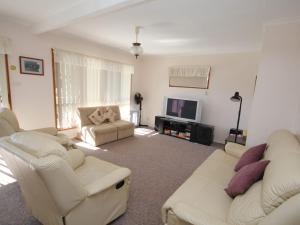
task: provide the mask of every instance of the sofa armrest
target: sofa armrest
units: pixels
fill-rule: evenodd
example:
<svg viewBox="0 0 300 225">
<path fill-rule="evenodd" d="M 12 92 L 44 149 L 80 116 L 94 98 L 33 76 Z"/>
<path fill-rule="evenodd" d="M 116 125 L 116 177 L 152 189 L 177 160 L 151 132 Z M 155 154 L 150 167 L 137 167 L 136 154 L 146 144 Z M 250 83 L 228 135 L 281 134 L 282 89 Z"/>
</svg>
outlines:
<svg viewBox="0 0 300 225">
<path fill-rule="evenodd" d="M 206 213 L 199 209 L 197 209 L 188 205 L 184 203 L 177 203 L 174 208 L 173 211 L 176 215 L 176 216 L 182 220 L 194 225 L 228 225 L 226 222 L 221 220 Z"/>
<path fill-rule="evenodd" d="M 92 183 L 87 185 L 84 187 L 87 192 L 89 197 L 93 195 L 97 194 L 115 185 L 121 181 L 126 179 L 126 178 L 130 176 L 131 172 L 128 168 L 120 168 L 110 173 L 105 176 L 100 178 Z"/>
<path fill-rule="evenodd" d="M 54 127 L 48 127 L 44 128 L 36 129 L 32 130 L 33 131 L 41 132 L 56 136 L 58 132 L 58 130 Z"/>
<path fill-rule="evenodd" d="M 225 150 L 228 154 L 237 158 L 239 158 L 246 152 L 247 148 L 244 146 L 236 143 L 228 142 L 225 146 Z"/>
</svg>

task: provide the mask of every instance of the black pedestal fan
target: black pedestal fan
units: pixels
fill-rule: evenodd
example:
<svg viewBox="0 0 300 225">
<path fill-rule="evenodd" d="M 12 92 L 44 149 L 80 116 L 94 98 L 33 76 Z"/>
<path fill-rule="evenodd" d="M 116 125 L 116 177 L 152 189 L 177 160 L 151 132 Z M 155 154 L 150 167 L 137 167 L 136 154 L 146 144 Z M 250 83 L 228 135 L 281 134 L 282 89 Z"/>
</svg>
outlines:
<svg viewBox="0 0 300 225">
<path fill-rule="evenodd" d="M 146 125 L 141 124 L 141 120 L 142 116 L 141 118 L 142 112 L 142 104 L 143 98 L 141 94 L 142 93 L 137 92 L 134 97 L 136 104 L 137 104 L 141 107 L 139 107 L 140 111 L 139 118 L 139 126 L 148 126 Z"/>
</svg>

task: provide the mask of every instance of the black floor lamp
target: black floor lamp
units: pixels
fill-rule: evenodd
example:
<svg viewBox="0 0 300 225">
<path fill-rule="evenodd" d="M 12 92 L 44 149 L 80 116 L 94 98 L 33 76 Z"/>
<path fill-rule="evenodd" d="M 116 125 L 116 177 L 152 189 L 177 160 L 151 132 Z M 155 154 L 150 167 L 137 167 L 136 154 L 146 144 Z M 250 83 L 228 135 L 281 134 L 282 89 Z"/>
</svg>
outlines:
<svg viewBox="0 0 300 225">
<path fill-rule="evenodd" d="M 238 115 L 237 125 L 235 135 L 235 143 L 237 142 L 237 138 L 239 130 L 239 125 L 241 112 L 242 102 L 242 98 L 239 94 L 239 92 L 235 92 L 234 97 L 233 95 L 230 99 L 234 102 L 240 102 L 239 110 Z"/>
</svg>

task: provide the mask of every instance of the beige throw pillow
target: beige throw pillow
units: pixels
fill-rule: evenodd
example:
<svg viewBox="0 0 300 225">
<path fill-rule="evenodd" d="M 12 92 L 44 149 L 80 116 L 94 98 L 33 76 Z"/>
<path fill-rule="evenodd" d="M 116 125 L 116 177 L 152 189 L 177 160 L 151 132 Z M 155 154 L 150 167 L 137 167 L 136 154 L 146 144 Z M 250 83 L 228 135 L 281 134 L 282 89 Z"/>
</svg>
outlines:
<svg viewBox="0 0 300 225">
<path fill-rule="evenodd" d="M 105 117 L 110 121 L 108 122 L 114 122 L 115 120 L 116 113 L 110 108 L 108 106 L 106 109 L 105 115 L 104 113 Z"/>
<path fill-rule="evenodd" d="M 97 108 L 93 113 L 89 115 L 89 118 L 93 124 L 98 125 L 102 124 L 104 121 L 105 123 L 106 117 L 103 116 L 103 112 L 104 113 L 102 109 L 101 108 Z"/>
<path fill-rule="evenodd" d="M 90 118 L 91 122 L 95 124 L 95 125 L 99 125 L 107 121 L 112 122 L 116 121 L 115 120 L 116 114 L 110 107 L 105 107 L 107 108 L 100 108 L 96 109 L 93 113 L 89 115 L 89 120 Z"/>
</svg>

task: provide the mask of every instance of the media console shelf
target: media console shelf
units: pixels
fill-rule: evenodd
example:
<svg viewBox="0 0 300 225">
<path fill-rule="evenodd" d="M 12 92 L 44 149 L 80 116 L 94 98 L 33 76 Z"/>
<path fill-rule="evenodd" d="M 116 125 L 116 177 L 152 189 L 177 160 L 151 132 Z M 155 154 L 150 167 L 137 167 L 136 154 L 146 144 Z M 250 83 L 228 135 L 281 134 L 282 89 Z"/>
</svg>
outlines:
<svg viewBox="0 0 300 225">
<path fill-rule="evenodd" d="M 156 116 L 155 119 L 155 130 L 157 131 L 161 134 L 163 134 L 183 139 L 193 142 L 194 142 L 206 145 L 211 145 L 213 141 L 214 133 L 214 126 L 203 124 L 202 123 L 183 121 L 161 116 Z"/>
</svg>

